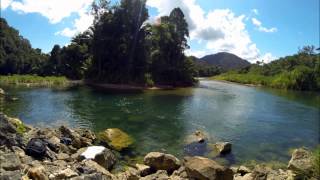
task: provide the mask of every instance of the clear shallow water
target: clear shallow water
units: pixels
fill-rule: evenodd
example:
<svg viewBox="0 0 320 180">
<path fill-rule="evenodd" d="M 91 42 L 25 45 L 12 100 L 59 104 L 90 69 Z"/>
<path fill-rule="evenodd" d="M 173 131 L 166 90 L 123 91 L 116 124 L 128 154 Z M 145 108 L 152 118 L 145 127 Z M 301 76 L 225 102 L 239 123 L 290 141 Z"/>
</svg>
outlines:
<svg viewBox="0 0 320 180">
<path fill-rule="evenodd" d="M 17 116 L 28 124 L 39 126 L 56 126 L 65 125 L 89 128 L 97 132 L 107 128 L 121 128 L 135 139 L 135 151 L 142 155 L 146 152 L 164 150 L 178 156 L 183 156 L 183 141 L 185 136 L 198 129 L 208 132 L 214 140 L 229 141 L 233 143 L 233 155 L 236 163 L 242 162 L 253 159 L 260 161 L 289 161 L 289 149 L 304 146 L 313 148 L 319 143 L 320 95 L 316 93 L 285 91 L 248 87 L 234 84 L 201 80 L 199 87 L 166 91 L 154 90 L 136 94 L 121 94 L 100 92 L 87 87 L 81 87 L 64 90 L 41 88 L 27 88 L 7 87 L 3 88 L 12 96 L 18 97 L 19 101 L 2 103 L 2 110 L 11 116 Z"/>
</svg>

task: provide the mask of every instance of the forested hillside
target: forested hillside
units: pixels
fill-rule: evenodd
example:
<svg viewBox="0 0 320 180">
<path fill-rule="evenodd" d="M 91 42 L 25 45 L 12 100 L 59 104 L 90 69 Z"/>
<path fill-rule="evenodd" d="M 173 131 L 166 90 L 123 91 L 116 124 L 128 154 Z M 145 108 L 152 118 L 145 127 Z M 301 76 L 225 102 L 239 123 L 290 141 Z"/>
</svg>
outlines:
<svg viewBox="0 0 320 180">
<path fill-rule="evenodd" d="M 0 74 L 41 74 L 43 65 L 48 59 L 48 55 L 42 53 L 40 49 L 33 49 L 31 46 L 29 41 L 21 36 L 18 31 L 8 25 L 6 20 L 4 18 L 0 18 Z"/>
<path fill-rule="evenodd" d="M 254 64 L 249 67 L 236 71 L 232 71 L 213 78 L 218 79 L 247 84 L 252 84 L 261 85 L 284 89 L 307 90 L 320 90 L 320 54 L 316 52 L 315 47 L 311 46 L 307 46 L 301 49 L 300 49 L 298 53 L 294 55 L 285 57 L 271 62 L 272 63 L 265 64 L 262 62 L 258 62 Z"/>
</svg>

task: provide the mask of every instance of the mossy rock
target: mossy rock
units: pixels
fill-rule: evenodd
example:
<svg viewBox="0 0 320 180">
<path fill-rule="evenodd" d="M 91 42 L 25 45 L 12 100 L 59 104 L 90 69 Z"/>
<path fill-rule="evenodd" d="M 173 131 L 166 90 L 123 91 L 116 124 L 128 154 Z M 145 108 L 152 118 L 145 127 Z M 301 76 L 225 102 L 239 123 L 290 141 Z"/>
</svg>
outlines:
<svg viewBox="0 0 320 180">
<path fill-rule="evenodd" d="M 99 133 L 99 139 L 104 142 L 108 144 L 112 148 L 118 151 L 120 151 L 127 148 L 131 146 L 134 142 L 133 138 L 132 138 L 127 134 L 121 130 L 117 128 L 109 128 L 111 129 L 107 129 L 104 131 Z"/>
<path fill-rule="evenodd" d="M 27 133 L 28 128 L 20 119 L 16 118 L 8 118 L 8 121 L 15 126 L 17 133 L 21 134 L 21 135 L 25 133 L 26 131 Z"/>
</svg>

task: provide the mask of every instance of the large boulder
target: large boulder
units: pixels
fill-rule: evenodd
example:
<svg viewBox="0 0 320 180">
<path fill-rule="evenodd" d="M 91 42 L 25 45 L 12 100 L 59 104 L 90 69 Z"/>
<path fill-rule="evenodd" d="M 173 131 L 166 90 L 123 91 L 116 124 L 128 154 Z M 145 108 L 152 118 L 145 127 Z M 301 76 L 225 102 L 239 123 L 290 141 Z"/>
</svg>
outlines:
<svg viewBox="0 0 320 180">
<path fill-rule="evenodd" d="M 107 129 L 99 134 L 100 140 L 106 143 L 112 148 L 118 151 L 120 151 L 127 148 L 131 145 L 132 145 L 134 141 L 133 140 L 130 136 L 121 130 L 117 128 L 110 128 L 112 129 Z"/>
<path fill-rule="evenodd" d="M 216 162 L 212 160 L 205 158 L 196 156 L 194 157 L 188 157 L 184 158 L 184 165 L 189 178 L 193 179 L 204 180 L 232 180 L 233 178 L 233 171 L 230 169 L 222 166 Z"/>
<path fill-rule="evenodd" d="M 79 159 L 82 160 L 84 159 L 89 160 L 89 159 L 93 160 L 103 167 L 107 169 L 111 169 L 116 162 L 116 158 L 115 156 L 110 149 L 108 149 L 102 146 L 91 146 L 87 148 L 80 154 L 80 155 Z"/>
<path fill-rule="evenodd" d="M 170 154 L 166 154 L 158 152 L 150 152 L 152 153 L 148 153 L 144 158 L 144 163 L 149 166 L 153 169 L 158 170 L 165 170 L 169 173 L 172 173 L 173 171 L 178 169 L 181 165 L 180 161 L 174 156 Z"/>
<path fill-rule="evenodd" d="M 308 151 L 309 150 L 302 148 L 298 148 L 300 149 L 296 149 L 293 151 L 291 159 L 288 164 L 288 169 L 289 169 L 300 174 L 304 174 L 308 175 L 312 174 L 312 168 L 313 163 L 312 160 L 312 153 Z"/>
</svg>

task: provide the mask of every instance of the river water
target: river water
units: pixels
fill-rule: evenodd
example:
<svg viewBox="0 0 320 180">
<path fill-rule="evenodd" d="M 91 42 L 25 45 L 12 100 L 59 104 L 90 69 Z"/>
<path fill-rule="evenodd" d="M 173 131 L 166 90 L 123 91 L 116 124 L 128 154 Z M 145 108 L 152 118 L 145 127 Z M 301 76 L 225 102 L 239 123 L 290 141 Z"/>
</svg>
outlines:
<svg viewBox="0 0 320 180">
<path fill-rule="evenodd" d="M 65 125 L 76 127 L 91 128 L 95 133 L 107 128 L 120 128 L 132 136 L 135 140 L 134 151 L 142 155 L 147 152 L 154 151 L 164 151 L 181 157 L 185 154 L 183 142 L 186 136 L 196 130 L 202 130 L 208 133 L 214 141 L 228 141 L 233 144 L 232 163 L 240 163 L 253 159 L 264 162 L 273 161 L 280 161 L 285 162 L 289 160 L 289 153 L 290 149 L 303 146 L 313 148 L 319 143 L 320 93 L 287 91 L 262 88 L 250 87 L 234 84 L 213 81 L 201 80 L 198 87 L 173 90 L 149 90 L 142 93 L 107 93 L 87 87 L 80 87 L 65 89 L 37 88 L 3 87 L 11 97 L 17 97 L 19 101 L 4 101 L 1 106 L 2 110 L 9 115 L 21 118 L 25 123 L 36 126 L 56 126 Z"/>
</svg>

